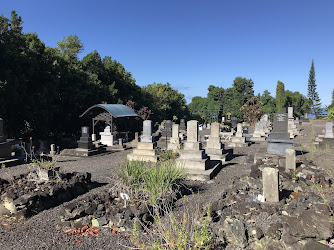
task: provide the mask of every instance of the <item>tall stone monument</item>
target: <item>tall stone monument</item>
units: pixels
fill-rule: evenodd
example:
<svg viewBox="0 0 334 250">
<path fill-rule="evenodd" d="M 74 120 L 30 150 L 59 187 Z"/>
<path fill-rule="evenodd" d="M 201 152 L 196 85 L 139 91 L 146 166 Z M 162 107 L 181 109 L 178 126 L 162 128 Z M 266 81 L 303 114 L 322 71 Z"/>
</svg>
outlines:
<svg viewBox="0 0 334 250">
<path fill-rule="evenodd" d="M 157 143 L 153 143 L 152 134 L 152 121 L 150 120 L 145 120 L 143 123 L 143 134 L 141 138 L 141 142 L 138 142 L 137 148 L 134 148 L 132 153 L 127 155 L 127 159 L 131 161 L 140 161 L 153 162 L 157 162 L 157 158 L 155 148 Z"/>
<path fill-rule="evenodd" d="M 288 114 L 286 113 L 275 113 L 273 119 L 273 129 L 270 134 L 267 140 L 267 153 L 272 154 L 276 154 L 285 155 L 286 148 L 287 149 L 292 149 L 293 139 L 290 139 L 290 134 L 288 131 Z"/>
<path fill-rule="evenodd" d="M 205 153 L 205 152 L 202 148 L 202 144 L 198 140 L 198 121 L 192 120 L 187 122 L 187 140 L 184 144 L 184 149 L 180 151 L 180 157 L 176 161 L 178 166 L 185 169 L 189 175 L 189 179 L 199 180 L 203 180 L 203 181 L 211 179 L 219 170 L 221 163 L 213 163 L 211 165 L 209 157 Z"/>
<path fill-rule="evenodd" d="M 224 162 L 232 157 L 233 153 L 233 149 L 225 151 L 222 142 L 221 144 L 220 133 L 220 124 L 216 122 L 215 122 L 211 124 L 211 133 L 205 149 L 206 154 L 210 157 L 210 160 L 218 160 L 222 162 Z"/>
</svg>

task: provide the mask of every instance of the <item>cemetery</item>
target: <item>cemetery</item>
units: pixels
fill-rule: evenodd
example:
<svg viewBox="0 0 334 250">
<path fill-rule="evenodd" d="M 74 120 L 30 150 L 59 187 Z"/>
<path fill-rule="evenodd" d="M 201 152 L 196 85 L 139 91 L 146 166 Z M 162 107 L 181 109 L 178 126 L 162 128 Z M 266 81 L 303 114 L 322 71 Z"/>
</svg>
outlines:
<svg viewBox="0 0 334 250">
<path fill-rule="evenodd" d="M 143 27 L 141 18 L 147 17 L 151 7 L 145 5 L 129 8 L 116 1 L 112 14 L 112 26 L 106 28 L 105 13 L 101 12 L 99 23 L 95 23 L 96 16 L 89 10 L 90 21 L 94 31 L 101 32 L 100 27 L 116 37 L 105 39 L 83 30 L 87 37 L 106 42 L 107 46 L 117 51 L 115 59 L 105 51 L 100 54 L 95 50 L 82 56 L 84 45 L 76 35 L 65 37 L 53 48 L 42 41 L 36 33 L 23 32 L 22 18 L 12 10 L 10 17 L 0 16 L 0 60 L 6 63 L 0 65 L 0 249 L 175 249 L 318 250 L 334 248 L 334 89 L 330 104 L 328 98 L 321 102 L 316 88 L 314 60 L 309 71 L 309 79 L 302 92 L 285 89 L 284 83 L 275 78 L 276 92 L 272 97 L 273 85 L 272 78 L 278 71 L 266 57 L 259 66 L 259 59 L 249 58 L 243 49 L 235 48 L 235 33 L 221 38 L 224 43 L 232 36 L 233 44 L 226 44 L 226 55 L 232 55 L 229 63 L 220 54 L 220 48 L 211 53 L 216 43 L 208 44 L 204 40 L 190 39 L 193 35 L 188 28 L 170 27 L 162 12 L 157 12 L 159 17 L 147 21 L 140 33 L 149 30 L 163 47 L 155 47 L 156 42 L 145 40 L 145 33 L 138 35 L 132 28 Z M 304 78 L 293 68 L 296 75 L 290 75 L 290 61 L 299 67 L 306 64 L 286 58 L 286 48 L 275 49 L 271 43 L 262 38 L 270 50 L 261 52 L 272 57 L 287 78 L 297 82 Z M 196 21 L 190 15 L 196 15 L 206 29 L 219 30 L 218 26 L 211 25 L 202 17 L 219 18 L 215 15 L 199 7 L 200 19 L 196 12 L 189 14 L 189 25 Z M 151 30 L 166 33 L 165 27 L 178 33 L 179 39 L 175 41 L 182 50 L 177 50 L 173 43 L 167 44 Z M 229 86 L 225 83 L 235 73 L 255 75 L 256 85 L 251 78 L 236 76 Z M 153 81 L 166 76 L 174 81 L 163 83 Z M 139 10 L 140 17 L 128 18 L 134 9 Z M 289 88 L 299 88 L 296 83 L 286 80 Z M 243 34 L 243 25 L 230 29 Z M 197 53 L 193 53 L 194 40 L 202 45 L 196 47 Z M 281 51 L 284 64 L 274 52 Z M 128 67 L 133 69 L 137 78 L 127 71 Z M 59 30 L 50 25 L 50 34 Z M 188 48 L 196 60 L 186 55 Z M 119 61 L 125 59 L 127 70 Z M 251 42 L 247 33 L 247 39 L 239 44 Z M 211 85 L 220 78 L 219 86 Z M 239 23 L 246 23 L 241 14 Z M 210 60 L 203 59 L 202 54 L 207 55 Z M 285 45 L 275 38 L 276 44 Z M 76 25 L 84 23 L 84 17 Z M 250 8 L 247 12 L 257 14 Z M 131 23 L 127 27 L 121 23 Z M 160 19 L 166 22 L 161 26 Z M 263 93 L 256 92 L 263 88 Z"/>
</svg>

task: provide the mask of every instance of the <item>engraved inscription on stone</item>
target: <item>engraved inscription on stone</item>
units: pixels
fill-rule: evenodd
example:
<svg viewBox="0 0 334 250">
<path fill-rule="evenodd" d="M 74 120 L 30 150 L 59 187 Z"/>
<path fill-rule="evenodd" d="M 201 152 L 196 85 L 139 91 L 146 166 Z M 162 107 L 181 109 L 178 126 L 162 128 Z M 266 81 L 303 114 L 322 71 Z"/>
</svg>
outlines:
<svg viewBox="0 0 334 250">
<path fill-rule="evenodd" d="M 285 120 L 286 114 L 277 114 L 277 121 L 280 122 L 284 122 Z"/>
</svg>

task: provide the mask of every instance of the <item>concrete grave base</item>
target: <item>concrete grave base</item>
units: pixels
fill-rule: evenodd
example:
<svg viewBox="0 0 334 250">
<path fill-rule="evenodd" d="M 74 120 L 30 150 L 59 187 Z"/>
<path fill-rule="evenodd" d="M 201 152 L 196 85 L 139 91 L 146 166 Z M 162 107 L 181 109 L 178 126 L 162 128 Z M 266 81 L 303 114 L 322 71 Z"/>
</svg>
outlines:
<svg viewBox="0 0 334 250">
<path fill-rule="evenodd" d="M 193 180 L 208 181 L 215 177 L 220 171 L 222 168 L 222 163 L 218 160 L 213 160 L 215 161 L 210 161 L 209 168 L 209 169 L 205 170 L 201 170 L 187 169 L 186 171 L 188 175 L 186 179 Z"/>
<path fill-rule="evenodd" d="M 131 161 L 136 161 L 153 162 L 157 162 L 157 157 L 154 155 L 142 155 L 132 154 L 128 154 L 127 157 L 128 160 Z"/>
<path fill-rule="evenodd" d="M 232 159 L 233 155 L 233 149 L 215 149 L 209 148 L 205 150 L 206 154 L 210 157 L 210 160 L 218 160 L 224 162 L 229 160 Z"/>
<path fill-rule="evenodd" d="M 262 142 L 266 140 L 266 137 L 254 137 L 254 134 L 253 137 L 250 138 L 250 141 L 253 142 Z"/>
<path fill-rule="evenodd" d="M 209 158 L 203 159 L 194 159 L 189 158 L 183 159 L 179 158 L 175 161 L 178 166 L 187 170 L 202 170 L 202 171 L 206 170 L 210 168 L 210 162 Z"/>
<path fill-rule="evenodd" d="M 278 154 L 285 155 L 285 153 L 286 149 L 292 149 L 293 141 L 294 140 L 287 140 L 271 139 L 267 139 L 267 153 L 270 154 Z"/>
</svg>

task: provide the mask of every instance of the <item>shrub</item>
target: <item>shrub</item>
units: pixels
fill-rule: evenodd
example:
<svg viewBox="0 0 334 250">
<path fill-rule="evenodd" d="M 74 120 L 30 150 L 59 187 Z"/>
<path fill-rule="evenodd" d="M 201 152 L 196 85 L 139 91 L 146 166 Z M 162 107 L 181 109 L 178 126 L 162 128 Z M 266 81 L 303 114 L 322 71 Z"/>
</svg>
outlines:
<svg viewBox="0 0 334 250">
<path fill-rule="evenodd" d="M 186 177 L 186 174 L 183 169 L 179 168 L 174 161 L 169 161 L 149 164 L 144 162 L 136 161 L 127 161 L 125 165 L 121 169 L 118 175 L 121 180 L 124 188 L 127 188 L 130 193 L 130 195 L 135 197 L 144 196 L 143 198 L 148 199 L 151 204 L 156 204 L 159 199 L 166 197 L 173 187 Z"/>
</svg>

